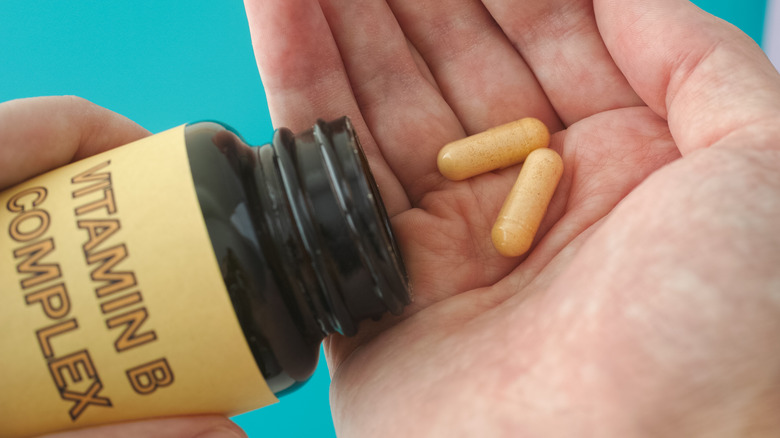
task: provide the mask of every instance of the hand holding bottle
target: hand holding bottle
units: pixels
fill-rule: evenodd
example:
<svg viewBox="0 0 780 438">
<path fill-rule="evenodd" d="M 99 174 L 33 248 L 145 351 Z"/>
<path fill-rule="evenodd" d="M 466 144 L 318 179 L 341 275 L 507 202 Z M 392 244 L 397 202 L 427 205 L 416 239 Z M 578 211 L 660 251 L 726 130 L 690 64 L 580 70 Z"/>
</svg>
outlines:
<svg viewBox="0 0 780 438">
<path fill-rule="evenodd" d="M 146 130 L 124 117 L 76 97 L 65 96 L 24 99 L 0 103 L 0 129 L 4 134 L 0 142 L 0 191 L 24 180 L 79 159 L 128 143 L 149 135 Z M 168 437 L 172 436 L 193 437 L 210 432 L 226 437 L 239 437 L 244 435 L 239 428 L 228 419 L 221 415 L 158 419 L 99 427 L 55 434 L 59 437 Z M 0 424 L 0 436 L 3 428 Z"/>
</svg>

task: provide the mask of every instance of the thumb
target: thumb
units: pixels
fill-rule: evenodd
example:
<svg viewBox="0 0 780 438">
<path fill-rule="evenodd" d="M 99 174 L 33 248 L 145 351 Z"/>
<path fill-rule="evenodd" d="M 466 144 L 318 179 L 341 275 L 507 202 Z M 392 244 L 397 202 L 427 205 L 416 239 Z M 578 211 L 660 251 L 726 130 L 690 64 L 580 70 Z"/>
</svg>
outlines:
<svg viewBox="0 0 780 438">
<path fill-rule="evenodd" d="M 14 100 L 0 103 L 0 190 L 36 175 L 71 162 L 138 139 L 150 135 L 147 131 L 125 117 L 91 103 L 83 99 L 70 96 L 42 97 Z"/>
<path fill-rule="evenodd" d="M 733 26 L 701 10 L 687 0 L 594 0 L 594 6 L 600 31 L 613 58 L 639 96 L 658 114 L 667 119 L 673 136 L 683 154 L 712 145 L 728 138 L 733 139 L 768 129 L 775 134 L 780 134 L 780 76 L 759 47 L 746 35 Z"/>
</svg>

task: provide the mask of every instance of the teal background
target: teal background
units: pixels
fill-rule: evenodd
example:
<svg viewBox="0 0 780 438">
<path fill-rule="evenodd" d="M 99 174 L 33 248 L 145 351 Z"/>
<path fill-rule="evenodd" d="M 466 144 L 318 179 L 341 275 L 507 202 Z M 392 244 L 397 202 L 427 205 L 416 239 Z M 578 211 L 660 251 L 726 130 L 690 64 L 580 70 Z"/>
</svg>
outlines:
<svg viewBox="0 0 780 438">
<path fill-rule="evenodd" d="M 736 25 L 760 44 L 762 39 L 764 24 L 764 14 L 766 10 L 767 0 L 695 0 L 693 2 L 703 9 Z"/>
<path fill-rule="evenodd" d="M 81 96 L 131 118 L 155 133 L 183 123 L 205 119 L 225 121 L 235 128 L 251 143 L 258 144 L 268 142 L 272 129 L 265 99 L 253 56 L 242 2 L 152 0 L 122 1 L 88 0 L 0 0 L 0 101 L 30 96 L 72 94 Z M 311 381 L 300 390 L 283 398 L 281 403 L 239 416 L 235 420 L 253 437 L 335 437 L 328 404 L 328 373 L 323 360 Z M 764 0 L 701 0 L 694 3 L 734 23 L 760 43 L 763 29 Z"/>
</svg>

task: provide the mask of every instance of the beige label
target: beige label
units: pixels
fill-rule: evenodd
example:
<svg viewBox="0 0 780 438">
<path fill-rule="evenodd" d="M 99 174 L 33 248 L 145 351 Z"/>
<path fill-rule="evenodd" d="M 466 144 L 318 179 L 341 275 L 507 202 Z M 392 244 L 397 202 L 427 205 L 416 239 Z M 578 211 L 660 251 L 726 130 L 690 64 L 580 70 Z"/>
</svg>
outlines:
<svg viewBox="0 0 780 438">
<path fill-rule="evenodd" d="M 276 401 L 255 364 L 230 303 L 198 205 L 185 150 L 183 126 L 102 154 L 74 163 L 0 193 L 0 409 L 0 436 L 26 436 L 130 419 L 201 413 L 239 413 Z"/>
</svg>

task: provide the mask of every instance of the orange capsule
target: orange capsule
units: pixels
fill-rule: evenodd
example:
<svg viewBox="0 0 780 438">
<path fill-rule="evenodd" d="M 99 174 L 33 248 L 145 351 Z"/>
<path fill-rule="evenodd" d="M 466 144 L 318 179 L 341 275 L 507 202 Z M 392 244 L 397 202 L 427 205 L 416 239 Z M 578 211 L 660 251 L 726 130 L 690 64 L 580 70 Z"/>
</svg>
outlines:
<svg viewBox="0 0 780 438">
<path fill-rule="evenodd" d="M 534 150 L 548 146 L 550 141 L 550 134 L 548 129 L 540 120 L 533 118 L 523 118 L 447 144 L 439 152 L 437 162 L 440 173 L 450 180 L 458 181 L 484 173 L 520 163 Z"/>
<path fill-rule="evenodd" d="M 492 243 L 499 253 L 507 257 L 516 257 L 525 253 L 529 250 L 560 179 L 563 171 L 563 163 L 561 157 L 551 149 L 544 148 L 532 151 L 527 157 L 523 165 L 516 181 L 501 209 L 492 230 Z"/>
</svg>

